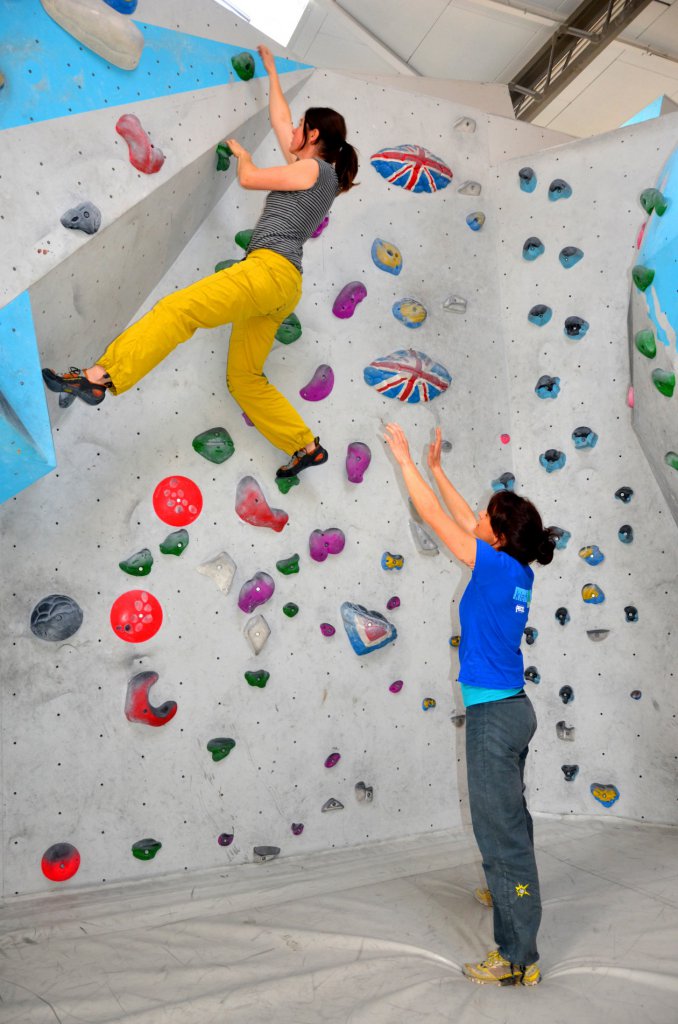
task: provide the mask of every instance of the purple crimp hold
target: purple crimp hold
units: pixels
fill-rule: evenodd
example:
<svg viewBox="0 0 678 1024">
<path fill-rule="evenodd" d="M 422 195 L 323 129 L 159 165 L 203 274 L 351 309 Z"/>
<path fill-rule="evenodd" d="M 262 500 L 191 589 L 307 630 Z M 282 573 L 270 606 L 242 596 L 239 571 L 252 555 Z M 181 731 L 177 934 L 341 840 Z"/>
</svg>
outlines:
<svg viewBox="0 0 678 1024">
<path fill-rule="evenodd" d="M 301 389 L 299 393 L 301 397 L 308 401 L 317 402 L 326 398 L 331 392 L 334 386 L 334 374 L 332 368 L 326 364 L 319 365 L 310 381 Z"/>
<path fill-rule="evenodd" d="M 327 757 L 325 761 L 325 767 L 330 768 L 334 767 L 339 761 L 341 757 L 340 753 L 334 752 Z"/>
<path fill-rule="evenodd" d="M 291 827 L 292 832 L 296 837 L 302 834 L 304 830 L 304 825 L 301 823 L 293 823 Z"/>
<path fill-rule="evenodd" d="M 266 603 L 273 595 L 275 588 L 274 580 L 266 572 L 257 572 L 254 577 L 244 583 L 240 591 L 238 599 L 238 605 L 241 611 L 250 614 L 258 607 Z"/>
<path fill-rule="evenodd" d="M 362 483 L 364 475 L 370 464 L 371 460 L 371 451 L 368 445 L 362 442 L 351 442 L 348 446 L 346 460 L 346 470 L 348 480 L 353 483 Z"/>
<path fill-rule="evenodd" d="M 401 602 L 399 597 L 395 595 L 389 599 L 386 606 L 388 610 L 392 610 L 400 607 Z"/>
<path fill-rule="evenodd" d="M 313 233 L 312 232 L 311 238 L 318 238 L 329 224 L 329 215 L 327 215 Z"/>
<path fill-rule="evenodd" d="M 404 685 L 402 680 L 395 680 L 389 687 L 390 692 L 394 693 L 399 693 Z"/>
<path fill-rule="evenodd" d="M 364 284 L 358 281 L 353 281 L 346 285 L 341 291 L 335 300 L 332 311 L 335 316 L 342 319 L 346 319 L 352 317 L 358 304 L 367 296 L 367 290 Z"/>
<path fill-rule="evenodd" d="M 326 637 L 330 637 L 335 635 L 336 631 L 335 627 L 328 623 L 321 623 L 320 628 L 322 635 Z"/>
<path fill-rule="evenodd" d="M 218 838 L 218 844 L 222 846 L 230 846 L 234 839 L 234 834 L 222 833 Z"/>
<path fill-rule="evenodd" d="M 325 561 L 329 554 L 335 555 L 343 551 L 345 544 L 345 534 L 338 528 L 332 528 L 322 531 L 317 529 L 312 532 L 309 539 L 309 551 L 312 558 L 317 562 L 321 562 Z"/>
</svg>

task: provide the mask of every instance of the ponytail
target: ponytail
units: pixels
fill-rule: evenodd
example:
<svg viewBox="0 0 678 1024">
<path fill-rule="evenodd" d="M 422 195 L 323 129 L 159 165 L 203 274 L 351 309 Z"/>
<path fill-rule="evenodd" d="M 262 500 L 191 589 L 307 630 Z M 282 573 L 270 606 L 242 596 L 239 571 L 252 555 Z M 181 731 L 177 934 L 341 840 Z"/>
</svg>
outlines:
<svg viewBox="0 0 678 1024">
<path fill-rule="evenodd" d="M 344 141 L 341 146 L 336 160 L 334 164 L 339 182 L 339 194 L 349 191 L 354 185 L 354 180 L 358 172 L 358 156 L 357 152 L 351 144 Z"/>
<path fill-rule="evenodd" d="M 358 154 L 352 145 L 346 141 L 347 130 L 345 121 L 342 115 L 330 108 L 313 107 L 306 110 L 304 117 L 304 145 L 306 144 L 308 132 L 314 129 L 318 131 L 318 139 L 322 159 L 334 166 L 339 182 L 339 193 L 348 192 L 355 184 L 355 178 L 358 172 Z"/>
</svg>

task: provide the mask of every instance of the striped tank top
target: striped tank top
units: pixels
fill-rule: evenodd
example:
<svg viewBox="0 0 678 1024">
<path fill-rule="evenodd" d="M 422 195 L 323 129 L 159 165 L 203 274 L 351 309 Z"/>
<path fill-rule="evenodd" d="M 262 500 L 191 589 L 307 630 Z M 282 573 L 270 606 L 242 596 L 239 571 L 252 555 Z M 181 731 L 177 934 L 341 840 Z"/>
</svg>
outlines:
<svg viewBox="0 0 678 1024">
<path fill-rule="evenodd" d="M 247 254 L 259 249 L 269 249 L 283 256 L 302 273 L 302 251 L 303 245 L 323 221 L 338 193 L 338 179 L 333 165 L 315 157 L 319 167 L 318 179 L 311 188 L 297 191 L 273 191 L 268 194 L 262 214 L 254 230 Z"/>
</svg>

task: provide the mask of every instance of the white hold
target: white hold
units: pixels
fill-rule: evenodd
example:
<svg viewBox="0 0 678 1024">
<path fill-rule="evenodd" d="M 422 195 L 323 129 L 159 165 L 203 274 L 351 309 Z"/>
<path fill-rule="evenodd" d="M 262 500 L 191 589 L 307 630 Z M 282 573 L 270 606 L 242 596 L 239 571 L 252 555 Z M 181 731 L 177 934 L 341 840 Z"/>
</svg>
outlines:
<svg viewBox="0 0 678 1024">
<path fill-rule="evenodd" d="M 465 314 L 467 307 L 467 300 L 461 296 L 452 294 L 446 298 L 443 303 L 443 308 L 445 311 Z"/>
<path fill-rule="evenodd" d="M 198 572 L 214 580 L 219 589 L 226 595 L 229 593 L 237 567 L 234 561 L 227 553 L 223 551 L 211 560 L 196 567 Z"/>
<path fill-rule="evenodd" d="M 338 800 L 334 798 L 329 798 L 326 802 L 321 809 L 323 813 L 326 812 L 340 810 L 344 809 L 344 805 Z"/>
<path fill-rule="evenodd" d="M 482 188 L 481 184 L 475 181 L 465 181 L 457 190 L 458 193 L 463 195 L 478 196 L 481 194 Z"/>
<path fill-rule="evenodd" d="M 244 634 L 247 639 L 254 654 L 258 655 L 265 645 L 270 636 L 270 628 L 265 618 L 260 614 L 249 619 L 245 625 L 244 630 Z"/>
<path fill-rule="evenodd" d="M 435 541 L 421 525 L 411 519 L 410 528 L 413 539 L 420 553 L 428 555 L 439 555 L 439 549 Z"/>
<path fill-rule="evenodd" d="M 471 118 L 463 117 L 458 119 L 454 126 L 454 130 L 465 133 L 474 133 L 476 130 L 476 122 Z"/>
<path fill-rule="evenodd" d="M 367 786 L 362 780 L 355 785 L 355 793 L 356 799 L 360 802 L 372 802 L 373 798 L 373 786 Z"/>
<path fill-rule="evenodd" d="M 56 23 L 81 43 L 109 62 L 124 70 L 133 70 L 138 66 L 144 46 L 144 36 L 129 17 L 116 11 L 102 0 L 41 0 L 44 10 Z"/>
</svg>

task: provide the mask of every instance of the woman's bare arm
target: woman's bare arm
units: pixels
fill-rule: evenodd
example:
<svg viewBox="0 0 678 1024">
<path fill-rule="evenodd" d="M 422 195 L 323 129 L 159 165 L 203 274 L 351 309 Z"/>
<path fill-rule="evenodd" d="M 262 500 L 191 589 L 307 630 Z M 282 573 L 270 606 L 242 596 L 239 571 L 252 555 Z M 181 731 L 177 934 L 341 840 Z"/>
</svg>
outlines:
<svg viewBox="0 0 678 1024">
<path fill-rule="evenodd" d="M 296 158 L 290 151 L 290 147 L 294 128 L 291 112 L 283 93 L 280 83 L 273 55 L 268 47 L 261 45 L 257 48 L 269 78 L 269 115 L 272 128 L 277 138 L 286 161 L 290 164 L 295 162 Z"/>
<path fill-rule="evenodd" d="M 477 523 L 476 517 L 469 505 L 449 480 L 442 469 L 440 456 L 442 443 L 440 428 L 436 428 L 435 437 L 428 450 L 428 464 L 445 505 L 458 524 L 469 533 L 473 532 Z"/>
</svg>

